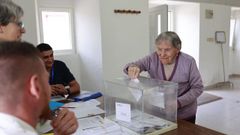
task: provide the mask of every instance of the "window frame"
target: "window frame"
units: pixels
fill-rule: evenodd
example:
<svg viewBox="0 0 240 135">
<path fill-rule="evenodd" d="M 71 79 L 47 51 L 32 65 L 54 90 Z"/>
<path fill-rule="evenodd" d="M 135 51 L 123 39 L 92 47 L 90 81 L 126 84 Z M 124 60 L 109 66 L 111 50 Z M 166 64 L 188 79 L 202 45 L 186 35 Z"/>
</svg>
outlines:
<svg viewBox="0 0 240 135">
<path fill-rule="evenodd" d="M 68 7 L 64 8 L 56 8 L 42 7 L 40 8 L 39 9 L 39 25 L 40 31 L 39 29 L 40 35 L 39 33 L 40 42 L 42 43 L 44 42 L 43 27 L 42 13 L 43 11 L 54 12 L 68 12 L 69 14 L 69 21 L 70 27 L 69 25 L 70 32 L 70 36 L 72 49 L 56 50 L 55 51 L 53 47 L 54 55 L 74 54 L 76 53 L 75 39 L 75 35 L 73 27 L 74 26 L 73 19 L 73 9 Z"/>
<path fill-rule="evenodd" d="M 174 11 L 172 9 L 168 9 L 168 31 L 174 31 Z"/>
</svg>

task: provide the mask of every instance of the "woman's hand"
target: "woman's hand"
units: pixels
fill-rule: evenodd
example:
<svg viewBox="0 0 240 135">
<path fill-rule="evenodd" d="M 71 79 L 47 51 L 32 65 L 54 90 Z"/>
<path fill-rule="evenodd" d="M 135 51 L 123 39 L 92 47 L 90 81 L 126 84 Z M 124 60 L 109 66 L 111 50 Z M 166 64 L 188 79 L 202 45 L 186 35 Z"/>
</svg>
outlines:
<svg viewBox="0 0 240 135">
<path fill-rule="evenodd" d="M 134 79 L 138 78 L 138 77 L 140 73 L 140 68 L 138 66 L 134 65 L 130 65 L 128 68 L 128 76 L 132 79 Z"/>
</svg>

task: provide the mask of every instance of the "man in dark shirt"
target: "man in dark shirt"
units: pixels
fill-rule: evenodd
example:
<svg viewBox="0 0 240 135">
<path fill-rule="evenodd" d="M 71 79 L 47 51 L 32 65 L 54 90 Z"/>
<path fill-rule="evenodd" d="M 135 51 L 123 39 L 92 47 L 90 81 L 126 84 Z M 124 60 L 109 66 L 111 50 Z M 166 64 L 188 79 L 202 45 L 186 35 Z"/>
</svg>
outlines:
<svg viewBox="0 0 240 135">
<path fill-rule="evenodd" d="M 64 62 L 58 60 L 54 60 L 53 52 L 52 48 L 49 44 L 43 43 L 42 43 L 37 46 L 37 47 L 40 52 L 40 53 L 45 64 L 45 66 L 49 74 L 49 82 L 51 86 L 52 90 L 52 94 L 53 96 L 58 95 L 68 95 L 81 92 L 80 91 L 80 87 L 78 83 Z"/>
</svg>

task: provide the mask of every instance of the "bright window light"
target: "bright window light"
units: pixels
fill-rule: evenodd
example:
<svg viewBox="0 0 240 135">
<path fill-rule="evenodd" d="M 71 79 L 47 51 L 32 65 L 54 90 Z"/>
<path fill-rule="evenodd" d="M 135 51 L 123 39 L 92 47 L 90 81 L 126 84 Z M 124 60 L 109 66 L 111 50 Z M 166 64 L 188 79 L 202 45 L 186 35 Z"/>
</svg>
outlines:
<svg viewBox="0 0 240 135">
<path fill-rule="evenodd" d="M 161 32 L 161 15 L 160 13 L 157 17 L 157 21 L 158 27 L 157 25 L 158 29 L 158 36 Z"/>
<path fill-rule="evenodd" d="M 168 11 L 168 31 L 173 31 L 173 12 L 172 11 Z"/>
<path fill-rule="evenodd" d="M 233 42 L 234 36 L 235 32 L 234 34 L 235 29 L 235 25 L 236 21 L 235 19 L 231 19 L 230 24 L 230 39 L 229 37 L 230 41 L 229 46 L 232 47 L 233 47 Z"/>
<path fill-rule="evenodd" d="M 42 41 L 51 45 L 54 51 L 55 50 L 60 50 L 58 51 L 65 50 L 71 50 L 73 49 L 72 42 L 72 37 L 71 12 L 67 11 L 53 11 L 43 10 L 41 11 L 42 19 Z"/>
</svg>

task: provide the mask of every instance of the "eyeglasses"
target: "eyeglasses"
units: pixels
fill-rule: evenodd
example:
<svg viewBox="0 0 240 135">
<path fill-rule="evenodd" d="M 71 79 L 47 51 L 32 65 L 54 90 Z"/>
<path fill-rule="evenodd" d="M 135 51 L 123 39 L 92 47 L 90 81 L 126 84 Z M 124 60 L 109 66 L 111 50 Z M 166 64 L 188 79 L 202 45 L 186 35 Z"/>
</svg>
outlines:
<svg viewBox="0 0 240 135">
<path fill-rule="evenodd" d="M 15 21 L 11 22 L 14 23 L 22 29 L 24 28 L 24 23 L 22 21 L 14 22 Z"/>
</svg>

